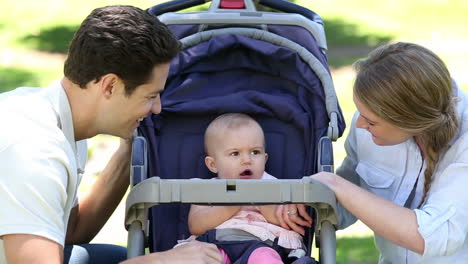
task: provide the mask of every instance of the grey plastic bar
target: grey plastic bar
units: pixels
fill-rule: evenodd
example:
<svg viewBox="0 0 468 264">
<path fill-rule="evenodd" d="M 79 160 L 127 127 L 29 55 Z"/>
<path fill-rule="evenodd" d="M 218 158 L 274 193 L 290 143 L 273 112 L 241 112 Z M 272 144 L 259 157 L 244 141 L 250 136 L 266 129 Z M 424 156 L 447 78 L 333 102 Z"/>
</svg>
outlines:
<svg viewBox="0 0 468 264">
<path fill-rule="evenodd" d="M 126 201 L 126 227 L 131 226 L 133 222 L 137 221 L 141 223 L 145 223 L 147 216 L 147 209 L 158 204 L 177 203 L 191 203 L 217 205 L 226 204 L 270 204 L 293 203 L 303 203 L 314 207 L 317 211 L 317 229 L 321 229 L 321 223 L 326 220 L 335 225 L 337 224 L 336 209 L 336 201 L 334 193 L 325 185 L 309 177 L 296 180 L 206 180 L 199 179 L 181 180 L 162 180 L 158 177 L 152 177 L 136 185 L 130 192 Z M 146 233 L 146 225 L 141 228 Z"/>
<path fill-rule="evenodd" d="M 330 138 L 331 137 L 321 137 L 318 144 L 317 166 L 317 171 L 320 172 L 324 171 L 328 172 L 332 172 L 334 171 L 333 150 L 332 142 Z"/>
<path fill-rule="evenodd" d="M 133 186 L 147 178 L 147 163 L 148 165 L 147 158 L 148 157 L 147 150 L 147 146 L 146 139 L 140 136 L 136 136 L 133 140 L 132 147 L 132 154 L 130 176 L 130 186 Z"/>
<path fill-rule="evenodd" d="M 329 221 L 325 221 L 322 223 L 322 227 L 320 231 L 320 255 L 321 253 L 320 262 L 322 264 L 335 264 L 336 262 L 336 238 L 335 227 Z"/>
<path fill-rule="evenodd" d="M 314 37 L 321 49 L 327 50 L 327 44 L 323 25 L 306 18 L 304 16 L 297 14 L 266 12 L 254 12 L 234 9 L 232 11 L 204 12 L 167 13 L 166 13 L 158 17 L 162 22 L 168 25 L 184 24 L 217 25 L 215 24 L 246 25 L 286 25 L 299 26 L 309 31 Z"/>
<path fill-rule="evenodd" d="M 337 140 L 339 136 L 338 119 L 338 113 L 336 112 L 333 112 L 329 113 L 330 120 L 330 124 L 328 128 L 327 135 L 330 138 L 334 141 L 336 141 Z M 326 100 L 332 100 L 331 98 L 327 98 Z"/>
<path fill-rule="evenodd" d="M 308 64 L 320 80 L 324 88 L 326 109 L 330 120 L 328 135 L 335 142 L 338 138 L 338 119 L 337 121 L 339 111 L 338 106 L 338 102 L 333 83 L 330 73 L 314 55 L 302 46 L 290 40 L 275 34 L 263 30 L 250 28 L 223 28 L 199 32 L 184 38 L 180 40 L 182 44 L 183 49 L 190 47 L 209 40 L 210 39 L 215 36 L 230 34 L 242 35 L 250 38 L 264 41 L 296 51 L 301 58 Z"/>
<path fill-rule="evenodd" d="M 128 230 L 127 252 L 127 258 L 129 259 L 133 257 L 140 256 L 144 254 L 144 235 L 142 227 L 141 222 L 137 221 L 133 221 L 129 227 Z"/>
</svg>

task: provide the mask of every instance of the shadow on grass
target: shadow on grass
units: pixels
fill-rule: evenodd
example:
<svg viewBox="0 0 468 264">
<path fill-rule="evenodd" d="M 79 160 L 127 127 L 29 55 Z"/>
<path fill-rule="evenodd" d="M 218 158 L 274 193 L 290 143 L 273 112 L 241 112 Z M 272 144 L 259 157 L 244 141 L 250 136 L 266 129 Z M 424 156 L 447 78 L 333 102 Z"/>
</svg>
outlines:
<svg viewBox="0 0 468 264">
<path fill-rule="evenodd" d="M 60 53 L 67 53 L 69 43 L 73 37 L 74 33 L 78 28 L 78 25 L 61 25 L 53 27 L 42 29 L 41 28 L 40 33 L 27 35 L 21 38 L 21 41 L 24 41 L 25 45 L 34 49 L 47 52 Z"/>
<path fill-rule="evenodd" d="M 337 247 L 336 256 L 337 264 L 374 264 L 378 262 L 379 256 L 374 244 L 374 239 L 372 235 L 368 237 L 346 237 L 337 239 Z"/>
<path fill-rule="evenodd" d="M 10 68 L 4 68 L 0 67 L 0 93 L 8 91 L 16 88 L 22 86 L 37 86 L 39 79 L 37 75 L 32 71 L 22 69 Z"/>
<path fill-rule="evenodd" d="M 363 33 L 359 31 L 360 25 L 343 19 L 325 19 L 324 21 L 326 38 L 327 38 L 329 63 L 331 67 L 339 67 L 351 65 L 356 60 L 367 56 L 369 52 L 378 46 L 387 43 L 396 37 L 388 33 L 381 32 L 369 33 Z"/>
</svg>

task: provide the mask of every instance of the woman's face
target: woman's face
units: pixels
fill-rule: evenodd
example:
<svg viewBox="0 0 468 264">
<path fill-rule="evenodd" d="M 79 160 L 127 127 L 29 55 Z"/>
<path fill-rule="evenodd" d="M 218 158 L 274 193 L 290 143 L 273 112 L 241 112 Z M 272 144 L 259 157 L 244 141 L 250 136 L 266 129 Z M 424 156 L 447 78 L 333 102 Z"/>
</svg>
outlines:
<svg viewBox="0 0 468 264">
<path fill-rule="evenodd" d="M 353 99 L 356 106 L 360 114 L 356 122 L 356 127 L 367 130 L 372 135 L 372 139 L 375 144 L 382 146 L 389 146 L 399 144 L 411 138 L 416 135 L 407 132 L 393 125 L 387 121 L 379 117 L 369 110 L 368 107 L 363 104 L 355 97 Z"/>
</svg>

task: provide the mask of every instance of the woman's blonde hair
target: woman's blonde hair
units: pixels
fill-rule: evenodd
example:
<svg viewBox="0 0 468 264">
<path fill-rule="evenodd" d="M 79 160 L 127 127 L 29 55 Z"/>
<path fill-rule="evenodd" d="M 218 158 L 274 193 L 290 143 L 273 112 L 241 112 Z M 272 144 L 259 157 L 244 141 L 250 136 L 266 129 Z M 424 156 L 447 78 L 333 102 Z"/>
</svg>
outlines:
<svg viewBox="0 0 468 264">
<path fill-rule="evenodd" d="M 383 46 L 371 52 L 367 58 L 354 64 L 357 74 L 353 89 L 354 96 L 371 110 L 374 114 L 405 131 L 416 134 L 417 140 L 422 149 L 426 163 L 424 191 L 423 197 L 419 206 L 424 202 L 432 182 L 432 177 L 439 159 L 441 152 L 445 150 L 448 144 L 458 131 L 459 123 L 456 116 L 453 95 L 453 84 L 449 71 L 441 59 L 431 51 L 419 45 L 408 43 L 397 43 Z"/>
</svg>

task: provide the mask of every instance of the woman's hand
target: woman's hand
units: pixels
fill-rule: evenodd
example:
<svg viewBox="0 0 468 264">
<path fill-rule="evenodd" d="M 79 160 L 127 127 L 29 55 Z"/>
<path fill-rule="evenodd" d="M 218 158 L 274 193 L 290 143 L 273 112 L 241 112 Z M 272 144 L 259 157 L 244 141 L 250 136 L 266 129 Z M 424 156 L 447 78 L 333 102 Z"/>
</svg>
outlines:
<svg viewBox="0 0 468 264">
<path fill-rule="evenodd" d="M 280 226 L 286 229 L 295 231 L 303 235 L 305 234 L 304 226 L 311 226 L 313 221 L 311 217 L 308 213 L 306 209 L 304 204 L 287 204 L 285 205 L 279 205 L 276 209 L 276 216 L 279 222 Z M 328 186 L 328 187 L 334 191 L 335 186 L 334 185 L 336 179 L 336 175 L 331 173 L 325 172 L 321 172 L 310 176 L 313 178 Z"/>
<path fill-rule="evenodd" d="M 327 172 L 320 172 L 310 176 L 312 178 L 319 181 L 324 184 L 328 186 L 332 191 L 336 192 L 335 184 L 337 179 L 337 175 L 333 173 Z"/>
<path fill-rule="evenodd" d="M 303 235 L 305 234 L 305 230 L 302 226 L 311 226 L 313 220 L 308 213 L 304 204 L 288 204 L 284 205 L 278 205 L 276 209 L 276 216 L 279 222 L 280 226 L 286 229 L 295 231 Z"/>
</svg>

